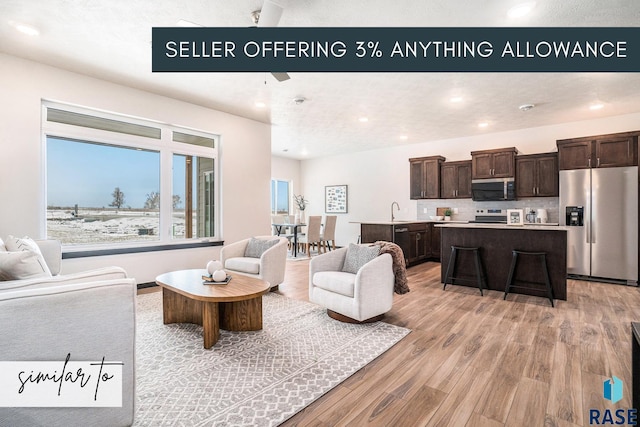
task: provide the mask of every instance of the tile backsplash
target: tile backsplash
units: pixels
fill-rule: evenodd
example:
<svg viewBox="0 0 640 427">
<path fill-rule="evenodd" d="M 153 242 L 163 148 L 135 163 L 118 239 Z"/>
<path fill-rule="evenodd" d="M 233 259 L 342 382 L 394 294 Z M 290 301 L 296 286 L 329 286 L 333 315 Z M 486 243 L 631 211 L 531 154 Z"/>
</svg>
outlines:
<svg viewBox="0 0 640 427">
<path fill-rule="evenodd" d="M 536 209 L 542 208 L 547 209 L 549 223 L 559 223 L 559 197 L 536 197 L 534 198 L 524 198 L 513 201 L 485 202 L 477 202 L 470 199 L 425 199 L 417 201 L 417 220 L 428 220 L 430 216 L 436 215 L 436 208 L 441 207 L 458 208 L 458 214 L 453 214 L 452 219 L 457 220 L 466 221 L 475 219 L 475 213 L 476 209 L 523 209 L 527 208 Z M 426 209 L 426 214 L 423 210 Z"/>
</svg>

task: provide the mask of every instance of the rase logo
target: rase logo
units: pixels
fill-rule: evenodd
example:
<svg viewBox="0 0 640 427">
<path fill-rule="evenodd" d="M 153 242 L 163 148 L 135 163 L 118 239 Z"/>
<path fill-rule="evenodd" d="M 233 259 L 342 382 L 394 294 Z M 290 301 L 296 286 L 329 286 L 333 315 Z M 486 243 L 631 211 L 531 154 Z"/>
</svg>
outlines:
<svg viewBox="0 0 640 427">
<path fill-rule="evenodd" d="M 609 400 L 613 403 L 617 403 L 619 401 L 623 398 L 623 381 L 613 375 L 613 379 L 608 379 L 603 382 L 603 395 L 605 399 Z"/>
<path fill-rule="evenodd" d="M 633 408 L 627 409 L 618 409 L 614 410 L 608 409 L 601 411 L 597 409 L 590 409 L 589 414 L 589 425 L 629 425 L 633 426 L 637 425 L 637 410 Z M 623 381 L 614 375 L 612 379 L 608 379 L 603 382 L 603 398 L 614 403 L 619 402 L 623 397 Z"/>
</svg>

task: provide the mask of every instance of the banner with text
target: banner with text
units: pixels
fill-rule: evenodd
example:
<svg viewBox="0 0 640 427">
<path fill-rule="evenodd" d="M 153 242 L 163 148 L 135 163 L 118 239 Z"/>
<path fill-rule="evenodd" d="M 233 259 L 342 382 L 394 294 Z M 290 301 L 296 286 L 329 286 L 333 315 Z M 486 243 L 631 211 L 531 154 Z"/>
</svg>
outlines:
<svg viewBox="0 0 640 427">
<path fill-rule="evenodd" d="M 576 28 L 391 28 L 276 28 L 206 28 L 158 27 L 152 29 L 152 72 L 640 72 L 640 28 L 620 27 Z"/>
<path fill-rule="evenodd" d="M 0 361 L 0 407 L 122 407 L 123 377 L 123 363 L 111 361 L 72 361 L 69 354 L 65 361 Z"/>
</svg>

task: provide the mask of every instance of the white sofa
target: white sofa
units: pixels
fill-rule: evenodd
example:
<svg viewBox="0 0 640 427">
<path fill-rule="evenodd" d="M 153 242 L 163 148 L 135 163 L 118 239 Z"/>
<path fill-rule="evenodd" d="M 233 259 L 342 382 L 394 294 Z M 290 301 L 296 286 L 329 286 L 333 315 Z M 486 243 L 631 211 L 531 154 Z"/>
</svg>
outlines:
<svg viewBox="0 0 640 427">
<path fill-rule="evenodd" d="M 393 304 L 394 282 L 394 275 L 392 267 L 392 256 L 386 253 L 378 256 L 360 267 L 356 274 L 342 271 L 347 253 L 348 248 L 342 248 L 318 256 L 311 259 L 309 267 L 309 301 L 324 306 L 331 317 L 338 320 L 349 322 L 366 322 L 380 319 L 382 315 L 390 310 Z"/>
<path fill-rule="evenodd" d="M 85 407 L 62 408 L 48 407 L 0 407 L 0 426 L 129 426 L 134 420 L 135 348 L 135 308 L 136 284 L 134 279 L 127 278 L 124 269 L 113 267 L 60 276 L 61 252 L 59 241 L 37 241 L 53 277 L 6 281 L 0 281 L 0 361 L 64 361 L 68 353 L 71 361 L 101 361 L 103 357 L 107 360 L 124 362 L 123 371 L 122 407 L 91 408 Z"/>
<path fill-rule="evenodd" d="M 269 236 L 256 236 L 255 239 L 264 240 L 277 240 L 276 244 L 272 246 L 262 253 L 260 257 L 245 256 L 250 239 L 246 239 L 227 245 L 222 248 L 220 253 L 221 261 L 225 269 L 231 272 L 235 272 L 267 281 L 271 286 L 271 290 L 277 290 L 279 285 L 284 281 L 288 243 L 287 237 Z"/>
</svg>

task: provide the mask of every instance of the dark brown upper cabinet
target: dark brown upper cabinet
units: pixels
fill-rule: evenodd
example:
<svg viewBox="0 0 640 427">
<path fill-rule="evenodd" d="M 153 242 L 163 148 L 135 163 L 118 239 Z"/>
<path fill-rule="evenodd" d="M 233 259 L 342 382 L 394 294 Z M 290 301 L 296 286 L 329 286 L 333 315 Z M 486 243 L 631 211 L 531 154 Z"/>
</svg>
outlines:
<svg viewBox="0 0 640 427">
<path fill-rule="evenodd" d="M 542 154 L 524 155 L 516 156 L 516 193 L 517 197 L 555 197 L 559 195 L 559 190 L 558 153 L 543 153 Z"/>
<path fill-rule="evenodd" d="M 517 151 L 515 147 L 498 149 L 478 151 L 471 152 L 472 158 L 472 179 L 501 178 L 515 177 L 515 158 Z"/>
<path fill-rule="evenodd" d="M 471 187 L 472 165 L 472 160 L 466 161 L 446 162 L 441 164 L 441 198 L 471 198 Z"/>
<path fill-rule="evenodd" d="M 638 135 L 640 131 L 621 133 L 597 136 L 576 138 L 561 140 L 557 140 L 559 168 L 561 170 L 631 166 L 638 165 Z"/>
<path fill-rule="evenodd" d="M 440 198 L 440 167 L 445 158 L 441 156 L 431 156 L 429 157 L 413 158 L 409 159 L 410 165 L 410 199 L 425 199 Z"/>
</svg>

